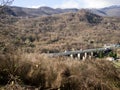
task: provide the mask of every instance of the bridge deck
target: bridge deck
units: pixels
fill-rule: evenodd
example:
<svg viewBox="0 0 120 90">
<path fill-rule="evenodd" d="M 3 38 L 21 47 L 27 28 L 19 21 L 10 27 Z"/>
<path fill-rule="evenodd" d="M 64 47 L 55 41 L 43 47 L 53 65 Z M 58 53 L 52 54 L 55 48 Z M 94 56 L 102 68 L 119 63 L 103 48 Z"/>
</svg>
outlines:
<svg viewBox="0 0 120 90">
<path fill-rule="evenodd" d="M 69 51 L 58 53 L 51 53 L 52 56 L 67 56 L 73 54 L 73 55 L 76 54 L 87 53 L 91 52 L 104 51 L 107 49 L 105 48 L 96 48 L 98 49 L 93 49 L 81 50 L 73 51 Z"/>
<path fill-rule="evenodd" d="M 113 49 L 120 48 L 120 47 L 110 47 L 108 48 L 101 48 L 91 49 L 81 50 L 73 51 L 69 51 L 57 53 L 52 53 L 49 55 L 54 56 L 67 56 L 73 54 L 73 55 L 77 54 L 88 53 L 92 52 L 105 51 L 109 49 Z"/>
</svg>

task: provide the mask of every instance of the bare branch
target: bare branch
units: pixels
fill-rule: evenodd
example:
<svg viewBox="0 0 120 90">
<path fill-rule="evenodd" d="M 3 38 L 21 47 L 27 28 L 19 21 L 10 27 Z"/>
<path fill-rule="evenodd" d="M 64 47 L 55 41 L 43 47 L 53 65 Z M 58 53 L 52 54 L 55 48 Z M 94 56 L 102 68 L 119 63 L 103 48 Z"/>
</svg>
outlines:
<svg viewBox="0 0 120 90">
<path fill-rule="evenodd" d="M 11 5 L 14 0 L 0 0 L 0 6 L 6 6 Z"/>
<path fill-rule="evenodd" d="M 4 8 L 7 6 L 11 5 L 14 0 L 0 0 L 0 14 L 4 12 Z"/>
</svg>

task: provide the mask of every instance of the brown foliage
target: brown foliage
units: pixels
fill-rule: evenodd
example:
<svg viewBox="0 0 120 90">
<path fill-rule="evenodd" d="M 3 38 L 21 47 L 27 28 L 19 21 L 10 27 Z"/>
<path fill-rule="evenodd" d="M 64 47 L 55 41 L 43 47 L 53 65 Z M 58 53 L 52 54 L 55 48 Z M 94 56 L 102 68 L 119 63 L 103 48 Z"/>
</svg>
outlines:
<svg viewBox="0 0 120 90">
<path fill-rule="evenodd" d="M 120 87 L 120 70 L 116 68 L 112 62 L 101 60 L 96 61 L 98 60 L 77 61 L 73 59 L 65 58 L 52 58 L 45 56 L 47 55 L 31 54 L 25 54 L 25 53 L 22 55 L 6 55 L 5 57 L 1 55 L 0 58 L 1 58 L 0 71 L 0 80 L 1 84 L 7 85 L 8 87 L 14 88 L 18 86 L 20 88 L 24 88 L 19 90 L 23 90 L 28 87 L 26 86 L 31 86 L 31 88 L 38 88 L 41 90 L 47 89 L 51 89 L 70 90 L 99 90 L 97 89 L 104 90 L 118 90 Z M 11 87 L 11 83 L 13 84 L 15 84 Z M 4 80 L 5 83 L 4 84 L 2 80 Z"/>
</svg>

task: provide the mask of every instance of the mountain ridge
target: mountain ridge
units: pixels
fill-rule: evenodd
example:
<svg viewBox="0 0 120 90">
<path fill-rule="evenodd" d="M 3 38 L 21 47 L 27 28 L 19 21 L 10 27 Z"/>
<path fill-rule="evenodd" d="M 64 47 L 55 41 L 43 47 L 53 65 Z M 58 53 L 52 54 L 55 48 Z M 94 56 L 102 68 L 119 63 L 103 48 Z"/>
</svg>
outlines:
<svg viewBox="0 0 120 90">
<path fill-rule="evenodd" d="M 94 14 L 90 12 L 85 9 L 83 9 L 75 13 L 66 13 L 58 14 L 54 15 L 42 16 L 31 18 L 26 18 L 10 17 L 10 16 L 2 18 L 1 22 L 2 21 L 4 21 L 4 23 L 2 22 L 0 23 L 2 27 L 1 28 L 1 32 L 0 34 L 2 38 L 6 38 L 6 40 L 2 39 L 1 38 L 2 42 L 8 41 L 7 42 L 11 41 L 9 42 L 14 45 L 15 45 L 16 48 L 19 47 L 26 49 L 24 50 L 29 50 L 30 47 L 30 52 L 34 52 L 34 50 L 41 52 L 39 53 L 55 52 L 67 50 L 72 50 L 72 48 L 77 49 L 75 50 L 90 48 L 98 47 L 100 47 L 108 43 L 116 43 L 120 41 L 119 36 L 120 38 L 120 33 L 119 35 L 120 29 L 120 18 L 110 17 L 104 17 Z M 112 36 L 112 40 L 111 38 Z"/>
<path fill-rule="evenodd" d="M 48 7 L 41 7 L 36 9 L 34 8 L 28 8 L 20 7 L 12 6 L 8 6 L 10 7 L 5 7 L 4 10 L 7 14 L 15 16 L 16 16 L 20 17 L 18 16 L 25 17 L 34 17 L 39 16 L 50 15 L 63 13 L 72 12 L 76 12 L 79 10 L 77 9 L 71 9 L 73 8 L 69 9 L 57 9 L 59 8 L 55 9 Z M 11 12 L 8 11 L 12 10 L 11 11 Z"/>
<path fill-rule="evenodd" d="M 10 7 L 6 7 L 4 11 L 8 14 L 11 15 L 16 16 L 20 17 L 18 16 L 23 17 L 34 17 L 48 15 L 58 14 L 72 12 L 77 12 L 82 9 L 73 8 L 67 9 L 56 8 L 56 9 L 49 7 L 46 6 L 37 8 L 36 9 L 34 8 L 17 7 L 18 6 L 8 6 Z M 84 9 L 98 15 L 102 16 L 111 17 L 120 17 L 120 6 L 109 6 L 111 7 L 107 7 L 99 9 Z"/>
</svg>

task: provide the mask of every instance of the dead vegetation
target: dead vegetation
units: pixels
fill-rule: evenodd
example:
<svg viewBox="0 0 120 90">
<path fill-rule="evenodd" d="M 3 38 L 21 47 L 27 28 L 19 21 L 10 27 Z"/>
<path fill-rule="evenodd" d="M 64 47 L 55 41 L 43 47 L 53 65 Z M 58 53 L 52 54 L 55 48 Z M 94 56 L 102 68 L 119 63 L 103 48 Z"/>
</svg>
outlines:
<svg viewBox="0 0 120 90">
<path fill-rule="evenodd" d="M 115 68 L 114 64 L 111 62 L 103 60 L 92 60 L 80 61 L 82 62 L 73 59 L 67 58 L 50 58 L 45 55 L 41 55 L 36 53 L 32 54 L 33 53 L 29 54 L 25 53 L 23 54 L 15 54 L 7 55 L 9 54 L 3 55 L 1 53 L 0 58 L 1 58 L 0 69 L 0 79 L 1 89 L 10 90 L 14 89 L 21 90 L 26 90 L 28 87 L 28 90 L 35 90 L 35 88 L 37 88 L 41 90 L 58 90 L 56 89 L 65 90 L 97 90 L 95 89 L 104 90 L 119 90 L 120 86 L 120 72 L 119 68 Z"/>
<path fill-rule="evenodd" d="M 37 89 L 42 90 L 95 90 L 119 90 L 120 86 L 120 71 L 118 67 L 116 68 L 112 62 L 101 60 L 94 60 L 78 61 L 73 59 L 67 58 L 50 58 L 45 55 L 40 53 L 58 52 L 66 50 L 70 50 L 90 48 L 94 48 L 103 46 L 103 44 L 108 43 L 117 43 L 120 41 L 119 37 L 120 37 L 119 33 L 120 19 L 118 18 L 106 18 L 102 17 L 82 11 L 81 12 L 75 13 L 62 14 L 53 16 L 46 16 L 34 18 L 27 19 L 27 18 L 22 19 L 13 17 L 4 16 L 0 16 L 1 20 L 0 25 L 0 78 L 0 89 L 11 90 L 33 90 Z"/>
<path fill-rule="evenodd" d="M 102 47 L 105 44 L 111 43 L 116 43 L 120 42 L 119 37 L 120 37 L 119 33 L 120 29 L 120 23 L 119 25 L 120 19 L 118 18 L 113 18 L 101 17 L 97 15 L 90 13 L 86 11 L 83 10 L 76 13 L 70 13 L 55 15 L 49 16 L 45 16 L 33 18 L 19 18 L 4 16 L 0 17 L 2 18 L 0 24 L 0 36 L 1 42 L 0 40 L 1 45 L 0 46 L 0 50 L 5 51 L 10 47 L 7 46 L 13 45 L 11 46 L 15 48 L 15 50 L 19 48 L 26 52 L 30 53 L 31 52 L 47 53 L 52 52 L 58 52 L 68 50 L 76 50 L 90 48 Z"/>
<path fill-rule="evenodd" d="M 15 23 L 15 26 L 17 26 L 19 32 L 23 34 L 19 35 L 20 40 L 23 42 L 29 41 L 29 43 L 24 43 L 26 44 L 31 44 L 25 46 L 30 47 L 35 46 L 32 48 L 34 48 L 39 52 L 55 52 L 68 50 L 72 50 L 73 48 L 78 50 L 79 49 L 102 47 L 104 44 L 109 43 L 117 43 L 120 41 L 119 38 L 120 23 L 119 25 L 120 19 L 118 18 L 109 18 L 101 17 L 83 10 L 76 13 L 71 13 L 56 15 L 50 16 L 46 16 L 29 19 L 22 19 Z M 27 36 L 26 34 L 27 32 Z M 112 36 L 112 40 L 111 38 Z"/>
</svg>

